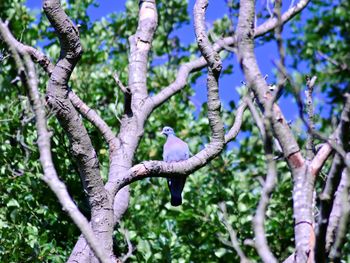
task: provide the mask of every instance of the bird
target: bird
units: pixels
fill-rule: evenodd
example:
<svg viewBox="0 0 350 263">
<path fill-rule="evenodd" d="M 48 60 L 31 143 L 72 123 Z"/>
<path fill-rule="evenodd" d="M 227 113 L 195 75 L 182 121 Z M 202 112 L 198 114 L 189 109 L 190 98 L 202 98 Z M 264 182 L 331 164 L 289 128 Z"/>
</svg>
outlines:
<svg viewBox="0 0 350 263">
<path fill-rule="evenodd" d="M 189 148 L 187 143 L 182 140 L 176 136 L 174 130 L 170 126 L 165 126 L 162 131 L 162 134 L 168 137 L 163 147 L 163 161 L 170 163 L 171 162 L 178 162 L 189 159 L 190 154 Z M 185 183 L 187 175 L 177 175 L 167 180 L 171 196 L 171 206 L 178 206 L 182 204 L 182 193 Z"/>
</svg>

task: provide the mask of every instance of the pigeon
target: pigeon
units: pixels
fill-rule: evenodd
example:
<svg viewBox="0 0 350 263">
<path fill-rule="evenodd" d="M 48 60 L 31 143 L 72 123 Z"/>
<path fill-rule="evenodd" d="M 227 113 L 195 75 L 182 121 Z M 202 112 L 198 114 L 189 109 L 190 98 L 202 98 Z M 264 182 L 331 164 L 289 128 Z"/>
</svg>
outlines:
<svg viewBox="0 0 350 263">
<path fill-rule="evenodd" d="M 168 136 L 163 148 L 163 160 L 166 162 L 177 162 L 185 160 L 189 158 L 190 154 L 189 148 L 187 144 L 175 135 L 174 130 L 170 127 L 167 126 L 163 128 L 162 133 L 163 135 Z M 182 193 L 186 179 L 187 175 L 176 175 L 172 178 L 168 178 L 168 185 L 171 195 L 171 206 L 178 206 L 182 204 Z"/>
</svg>

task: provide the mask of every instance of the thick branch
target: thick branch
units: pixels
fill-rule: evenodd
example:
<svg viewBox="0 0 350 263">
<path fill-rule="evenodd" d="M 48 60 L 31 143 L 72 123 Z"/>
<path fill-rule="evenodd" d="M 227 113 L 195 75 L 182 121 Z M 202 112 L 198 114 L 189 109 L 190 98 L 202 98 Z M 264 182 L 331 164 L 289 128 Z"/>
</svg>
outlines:
<svg viewBox="0 0 350 263">
<path fill-rule="evenodd" d="M 215 151 L 221 152 L 224 146 L 224 127 L 223 123 L 221 119 L 221 105 L 219 95 L 219 86 L 218 81 L 222 67 L 222 63 L 219 55 L 213 48 L 208 38 L 205 28 L 205 14 L 208 3 L 208 0 L 197 0 L 194 6 L 194 21 L 195 33 L 198 45 L 201 52 L 203 56 L 206 60 L 208 65 L 207 92 L 208 117 L 211 130 L 212 134 L 210 144 L 210 146 L 218 149 Z"/>
<path fill-rule="evenodd" d="M 77 162 L 81 178 L 89 199 L 91 210 L 91 224 L 96 234 L 103 243 L 104 248 L 111 258 L 114 258 L 112 248 L 113 244 L 112 237 L 112 231 L 110 224 L 113 220 L 112 200 L 105 189 L 100 173 L 98 159 L 89 136 L 80 116 L 71 102 L 68 95 L 69 91 L 68 86 L 68 82 L 71 74 L 75 66 L 81 57 L 82 51 L 78 30 L 62 9 L 59 0 L 45 0 L 43 3 L 43 9 L 51 24 L 54 28 L 59 38 L 61 49 L 60 57 L 51 74 L 47 87 L 46 99 L 49 106 L 54 110 L 59 121 L 69 138 L 73 155 Z"/>
<path fill-rule="evenodd" d="M 340 182 L 341 174 L 345 167 L 344 159 L 340 154 L 336 153 L 332 163 L 331 169 L 328 175 L 325 187 L 320 197 L 320 211 L 318 221 L 317 229 L 316 250 L 316 254 L 315 252 L 317 262 L 325 262 L 326 256 L 329 252 L 326 248 L 326 236 L 329 220 L 330 215 L 333 205 L 335 192 L 338 187 Z M 339 142 L 340 147 L 344 147 L 345 152 L 349 150 L 350 122 L 350 96 L 347 94 L 345 104 L 341 115 L 341 119 L 339 124 L 335 133 L 335 140 Z"/>
<path fill-rule="evenodd" d="M 72 145 L 72 151 L 78 162 L 82 178 L 90 198 L 97 192 L 100 197 L 90 200 L 92 209 L 103 199 L 107 200 L 106 192 L 103 187 L 103 183 L 99 173 L 98 161 L 89 137 L 80 117 L 71 103 L 68 97 L 68 82 L 70 75 L 81 55 L 82 51 L 77 29 L 64 12 L 60 5 L 60 1 L 48 0 L 44 2 L 44 10 L 47 16 L 54 27 L 59 37 L 62 48 L 60 58 L 53 70 L 48 84 L 46 97 L 49 105 L 55 110 L 58 119 L 67 133 Z"/>
<path fill-rule="evenodd" d="M 113 211 L 114 217 L 113 226 L 119 221 L 120 221 L 123 215 L 126 211 L 128 207 L 129 195 L 130 195 L 128 187 L 124 187 L 115 195 L 114 202 Z M 81 235 L 75 245 L 67 262 L 68 263 L 85 262 L 89 262 L 90 255 L 91 251 L 88 246 L 86 240 L 83 235 Z"/>
<path fill-rule="evenodd" d="M 254 1 L 241 1 L 238 25 L 237 29 L 238 51 L 239 60 L 247 81 L 248 86 L 253 90 L 262 106 L 265 107 L 267 102 L 272 99 L 270 92 L 265 80 L 262 76 L 255 57 L 254 50 L 254 44 L 253 40 L 254 32 Z M 300 149 L 279 107 L 275 104 L 273 107 L 273 113 L 274 117 L 272 122 L 274 132 L 283 150 L 284 155 L 287 157 L 288 162 L 291 167 L 298 167 L 303 163 L 303 159 L 300 154 Z"/>
<path fill-rule="evenodd" d="M 157 27 L 158 18 L 155 0 L 140 0 L 139 9 L 139 16 L 138 25 L 136 33 L 129 38 L 130 47 L 129 64 L 129 72 L 128 87 L 132 95 L 131 108 L 131 112 L 127 112 L 127 115 L 131 116 L 135 110 L 138 110 L 148 95 L 146 83 L 147 75 L 148 53 L 151 47 L 154 33 Z"/>
<path fill-rule="evenodd" d="M 335 195 L 335 199 L 331 215 L 330 216 L 330 222 L 329 227 L 327 230 L 327 242 L 326 249 L 329 249 L 330 244 L 333 244 L 330 250 L 329 254 L 329 258 L 331 262 L 341 262 L 342 255 L 341 251 L 344 244 L 346 240 L 346 235 L 348 232 L 348 225 L 350 210 L 350 201 L 349 197 L 350 181 L 350 169 L 346 168 L 343 173 L 342 178 L 337 191 Z"/>
<path fill-rule="evenodd" d="M 69 215 L 82 232 L 86 239 L 98 258 L 103 262 L 110 262 L 102 247 L 101 247 L 92 230 L 87 220 L 77 207 L 69 195 L 66 186 L 59 180 L 52 160 L 50 140 L 50 134 L 47 129 L 46 124 L 46 120 L 45 107 L 38 90 L 38 83 L 34 65 L 29 57 L 30 53 L 22 47 L 17 45 L 18 43 L 14 39 L 5 24 L 0 19 L 0 35 L 10 49 L 12 54 L 15 58 L 16 66 L 18 68 L 21 79 L 27 88 L 30 101 L 36 117 L 36 126 L 38 133 L 38 144 L 40 155 L 40 161 L 43 167 L 44 175 L 42 179 L 46 182 L 57 197 L 63 208 Z"/>
<path fill-rule="evenodd" d="M 14 49 L 19 51 L 23 54 L 25 53 L 27 54 L 37 63 L 50 75 L 53 70 L 54 66 L 51 62 L 47 56 L 38 50 L 30 46 L 24 44 L 20 42 L 16 39 L 14 37 L 8 30 L 9 29 L 3 29 L 8 31 L 4 32 L 7 35 L 7 38 L 13 43 L 13 47 Z M 6 26 L 6 23 L 3 23 L 4 26 Z"/>
</svg>

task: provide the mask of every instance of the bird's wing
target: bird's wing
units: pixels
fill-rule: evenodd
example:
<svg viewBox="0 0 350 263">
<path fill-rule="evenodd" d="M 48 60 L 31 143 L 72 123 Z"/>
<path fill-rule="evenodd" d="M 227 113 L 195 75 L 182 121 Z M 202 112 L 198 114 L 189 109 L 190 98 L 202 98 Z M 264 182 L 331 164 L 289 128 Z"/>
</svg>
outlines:
<svg viewBox="0 0 350 263">
<path fill-rule="evenodd" d="M 174 136 L 173 137 L 169 137 L 164 145 L 163 152 L 163 160 L 167 162 L 175 162 L 185 160 L 189 158 L 189 149 L 187 143 L 186 143 L 180 139 Z"/>
</svg>

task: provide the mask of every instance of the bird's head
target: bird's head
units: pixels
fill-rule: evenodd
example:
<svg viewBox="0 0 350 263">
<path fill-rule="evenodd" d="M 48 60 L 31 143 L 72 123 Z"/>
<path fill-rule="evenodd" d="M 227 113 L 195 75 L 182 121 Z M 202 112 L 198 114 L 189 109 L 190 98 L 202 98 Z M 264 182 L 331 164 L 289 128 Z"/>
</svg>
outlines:
<svg viewBox="0 0 350 263">
<path fill-rule="evenodd" d="M 165 126 L 162 131 L 162 134 L 167 136 L 172 135 L 174 135 L 175 134 L 173 129 L 171 127 L 167 126 Z"/>
</svg>

